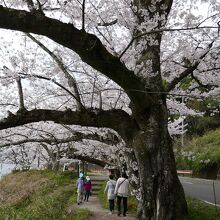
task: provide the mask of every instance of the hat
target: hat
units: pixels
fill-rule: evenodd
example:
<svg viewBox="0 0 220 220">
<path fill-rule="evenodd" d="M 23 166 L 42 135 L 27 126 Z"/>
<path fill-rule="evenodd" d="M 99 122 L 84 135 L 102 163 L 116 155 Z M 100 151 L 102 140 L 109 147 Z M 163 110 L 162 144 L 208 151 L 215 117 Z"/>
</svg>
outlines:
<svg viewBox="0 0 220 220">
<path fill-rule="evenodd" d="M 90 177 L 88 176 L 86 176 L 86 180 L 90 180 Z"/>
</svg>

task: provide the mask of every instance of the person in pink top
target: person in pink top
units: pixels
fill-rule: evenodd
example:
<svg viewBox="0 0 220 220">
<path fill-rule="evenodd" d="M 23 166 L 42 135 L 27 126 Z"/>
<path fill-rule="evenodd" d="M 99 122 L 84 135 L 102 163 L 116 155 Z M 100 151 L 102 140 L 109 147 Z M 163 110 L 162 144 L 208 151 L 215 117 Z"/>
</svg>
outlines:
<svg viewBox="0 0 220 220">
<path fill-rule="evenodd" d="M 86 182 L 84 184 L 85 194 L 84 201 L 87 201 L 88 203 L 88 200 L 91 194 L 92 186 L 91 181 L 89 176 L 86 177 Z"/>
</svg>

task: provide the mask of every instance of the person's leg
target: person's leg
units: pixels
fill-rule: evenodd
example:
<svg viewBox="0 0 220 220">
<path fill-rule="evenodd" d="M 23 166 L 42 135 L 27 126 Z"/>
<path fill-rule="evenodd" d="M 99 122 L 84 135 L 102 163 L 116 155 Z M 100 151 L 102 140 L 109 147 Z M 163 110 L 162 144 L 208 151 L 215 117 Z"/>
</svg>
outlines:
<svg viewBox="0 0 220 220">
<path fill-rule="evenodd" d="M 81 192 L 79 191 L 77 191 L 77 204 L 79 205 L 80 204 Z"/>
<path fill-rule="evenodd" d="M 87 190 L 87 201 L 88 201 L 90 194 L 90 190 Z"/>
<path fill-rule="evenodd" d="M 118 213 L 119 217 L 121 213 L 121 198 L 123 197 L 117 196 L 117 203 Z"/>
<path fill-rule="evenodd" d="M 112 203 L 112 211 L 114 211 L 115 202 L 113 198 Z"/>
<path fill-rule="evenodd" d="M 109 204 L 109 209 L 111 212 L 111 200 L 108 200 Z"/>
<path fill-rule="evenodd" d="M 84 200 L 85 201 L 86 201 L 87 195 L 87 191 L 85 191 Z"/>
<path fill-rule="evenodd" d="M 109 210 L 110 210 L 109 214 L 112 214 L 113 213 L 112 208 L 112 200 L 108 200 L 109 202 Z"/>
<path fill-rule="evenodd" d="M 81 190 L 80 195 L 80 203 L 82 203 L 83 199 L 83 192 Z"/>
<path fill-rule="evenodd" d="M 109 210 L 112 212 L 114 209 L 114 200 L 109 200 Z"/>
<path fill-rule="evenodd" d="M 127 197 L 123 197 L 123 216 L 126 216 L 127 210 Z"/>
</svg>

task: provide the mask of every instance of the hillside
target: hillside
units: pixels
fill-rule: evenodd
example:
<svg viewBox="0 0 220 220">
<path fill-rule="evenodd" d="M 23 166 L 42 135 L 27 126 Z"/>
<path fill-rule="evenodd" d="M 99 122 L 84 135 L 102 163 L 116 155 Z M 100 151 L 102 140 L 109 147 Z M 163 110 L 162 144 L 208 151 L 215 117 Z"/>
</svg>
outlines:
<svg viewBox="0 0 220 220">
<path fill-rule="evenodd" d="M 74 181 L 76 177 L 72 173 L 68 172 L 62 173 L 56 173 L 49 171 L 28 171 L 26 172 L 20 172 L 16 173 L 3 177 L 0 183 L 0 213 L 1 219 L 35 220 L 39 219 L 54 219 L 58 220 L 61 219 L 72 220 L 70 219 L 78 220 L 82 220 L 86 218 L 91 214 L 89 211 L 76 209 L 74 205 L 76 200 L 76 194 L 74 186 Z"/>
<path fill-rule="evenodd" d="M 178 169 L 193 169 L 195 172 L 195 174 L 201 177 L 208 178 L 216 179 L 220 173 L 220 129 L 215 129 L 217 130 L 210 131 L 201 137 L 196 137 L 192 139 L 191 143 L 184 147 L 181 151 L 177 152 L 176 156 L 177 166 Z"/>
</svg>

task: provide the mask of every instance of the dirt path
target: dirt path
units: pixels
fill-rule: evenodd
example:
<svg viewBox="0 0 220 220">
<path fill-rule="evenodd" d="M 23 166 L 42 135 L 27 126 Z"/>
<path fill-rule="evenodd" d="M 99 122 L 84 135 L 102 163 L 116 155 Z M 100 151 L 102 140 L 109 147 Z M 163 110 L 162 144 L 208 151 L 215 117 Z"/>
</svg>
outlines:
<svg viewBox="0 0 220 220">
<path fill-rule="evenodd" d="M 110 215 L 108 210 L 101 207 L 101 205 L 97 197 L 95 196 L 91 196 L 89 200 L 89 202 L 84 202 L 80 205 L 77 207 L 81 208 L 85 208 L 92 211 L 95 214 L 88 220 L 121 220 L 122 218 L 124 219 L 131 220 L 135 220 L 135 218 L 128 215 L 125 217 L 119 217 L 117 216 L 117 212 L 114 214 Z"/>
</svg>

